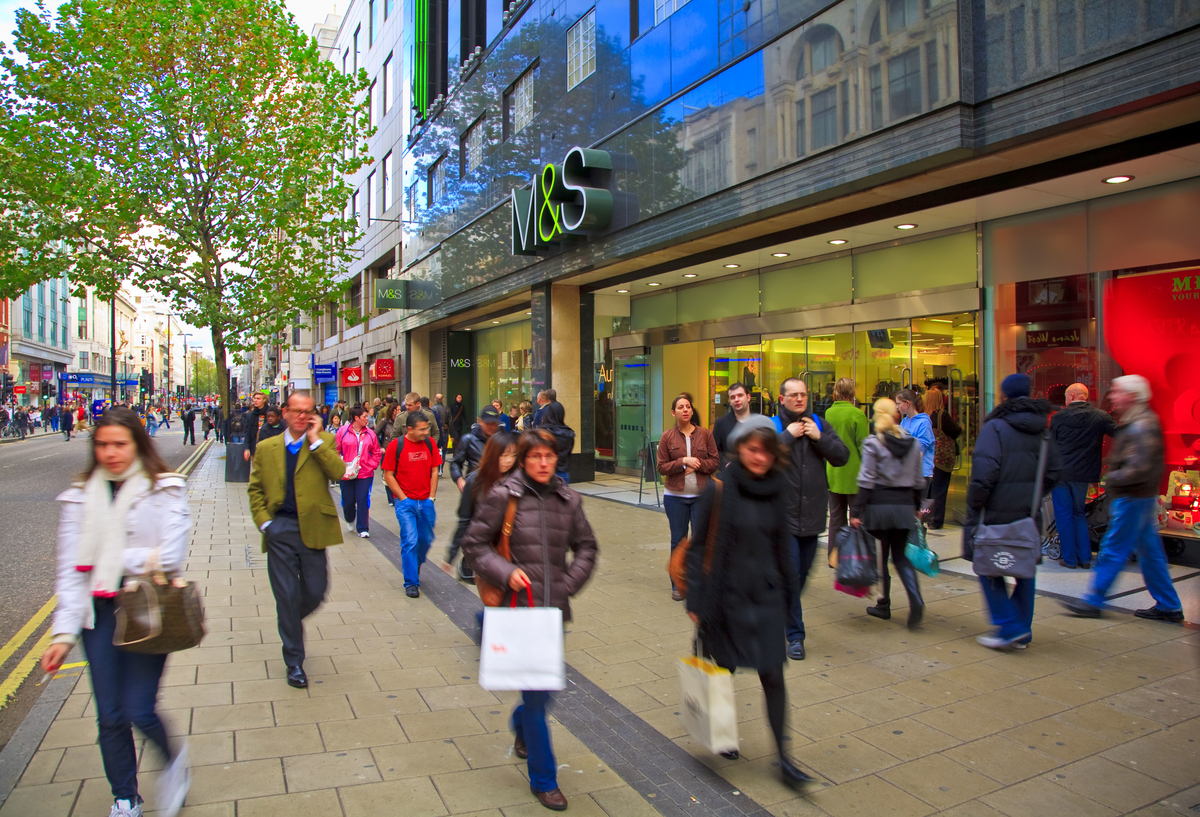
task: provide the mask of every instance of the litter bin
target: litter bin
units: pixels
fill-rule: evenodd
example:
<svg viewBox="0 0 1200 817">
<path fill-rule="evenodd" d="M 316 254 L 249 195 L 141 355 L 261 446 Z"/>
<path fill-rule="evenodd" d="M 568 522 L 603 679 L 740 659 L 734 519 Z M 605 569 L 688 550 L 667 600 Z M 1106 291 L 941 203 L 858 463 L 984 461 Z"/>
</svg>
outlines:
<svg viewBox="0 0 1200 817">
<path fill-rule="evenodd" d="M 248 448 L 243 437 L 231 437 L 226 446 L 226 470 L 225 481 L 247 483 L 249 479 L 251 463 L 245 459 L 244 454 Z"/>
</svg>

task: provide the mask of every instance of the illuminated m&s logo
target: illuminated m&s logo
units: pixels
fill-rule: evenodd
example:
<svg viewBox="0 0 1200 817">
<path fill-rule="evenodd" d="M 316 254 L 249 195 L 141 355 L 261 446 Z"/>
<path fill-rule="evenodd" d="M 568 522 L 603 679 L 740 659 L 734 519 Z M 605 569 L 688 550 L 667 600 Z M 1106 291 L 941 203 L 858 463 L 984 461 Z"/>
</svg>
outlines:
<svg viewBox="0 0 1200 817">
<path fill-rule="evenodd" d="M 513 190 L 511 196 L 512 218 L 512 255 L 533 255 L 540 249 L 560 242 L 564 236 L 584 234 L 606 229 L 612 220 L 613 196 L 608 188 L 612 169 L 611 155 L 605 151 L 574 147 L 566 155 L 561 165 L 547 164 L 529 187 Z"/>
</svg>

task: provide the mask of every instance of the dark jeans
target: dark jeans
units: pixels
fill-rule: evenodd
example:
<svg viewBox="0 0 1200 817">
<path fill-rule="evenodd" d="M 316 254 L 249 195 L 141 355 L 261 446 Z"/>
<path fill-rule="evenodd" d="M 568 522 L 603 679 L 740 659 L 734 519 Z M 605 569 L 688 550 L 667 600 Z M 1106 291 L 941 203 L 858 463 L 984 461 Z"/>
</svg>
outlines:
<svg viewBox="0 0 1200 817">
<path fill-rule="evenodd" d="M 996 635 L 1007 640 L 1016 640 L 1030 633 L 1034 613 L 1035 579 L 1015 579 L 1015 585 L 1010 596 L 1005 578 L 981 576 L 980 581 L 993 624 L 997 629 Z"/>
<path fill-rule="evenodd" d="M 371 477 L 341 480 L 340 485 L 343 513 L 346 523 L 356 523 L 356 529 L 359 533 L 369 531 L 369 515 L 371 491 L 373 483 L 373 475 Z"/>
<path fill-rule="evenodd" d="M 315 611 L 324 599 L 328 584 L 328 563 L 325 550 L 307 548 L 301 539 L 298 518 L 277 515 L 265 532 L 267 548 L 269 578 L 277 609 L 278 629 L 283 644 L 282 651 L 286 666 L 302 666 L 305 657 L 302 620 Z"/>
<path fill-rule="evenodd" d="M 793 562 L 796 567 L 798 579 L 796 594 L 792 601 L 786 628 L 788 642 L 804 641 L 806 636 L 802 613 L 801 596 L 817 550 L 818 536 L 791 537 L 790 548 Z"/>
<path fill-rule="evenodd" d="M 1061 558 L 1067 566 L 1091 565 L 1092 557 L 1091 542 L 1086 518 L 1085 505 L 1089 482 L 1064 482 L 1055 486 L 1052 491 L 1055 525 L 1060 541 Z"/>
<path fill-rule="evenodd" d="M 890 607 L 891 595 L 891 575 L 888 568 L 889 554 L 908 594 L 910 609 L 923 608 L 923 601 L 920 595 L 914 569 L 905 554 L 905 549 L 910 531 L 902 529 L 889 529 L 871 532 L 878 539 L 882 594 L 878 602 L 880 606 Z"/>
<path fill-rule="evenodd" d="M 849 507 L 854 495 L 829 492 L 829 519 L 828 538 L 832 549 L 838 530 L 848 526 Z"/>
<path fill-rule="evenodd" d="M 171 754 L 166 731 L 155 709 L 157 695 L 167 656 L 137 654 L 118 649 L 112 644 L 115 625 L 115 599 L 95 598 L 95 629 L 81 631 L 81 638 L 86 655 L 95 698 L 100 748 L 104 769 L 115 799 L 138 800 L 137 759 L 132 727 L 136 726 L 169 760 Z"/>
<path fill-rule="evenodd" d="M 511 717 L 511 725 L 517 737 L 523 739 L 528 751 L 527 763 L 531 789 L 540 792 L 548 792 L 557 788 L 557 766 L 546 718 L 546 709 L 552 693 L 545 691 L 522 691 L 522 703 L 516 706 Z"/>
<path fill-rule="evenodd" d="M 182 444 L 187 445 L 190 436 L 192 445 L 196 444 L 194 423 L 184 423 L 184 439 Z"/>
<path fill-rule="evenodd" d="M 926 497 L 934 499 L 927 522 L 930 528 L 939 529 L 944 525 L 947 497 L 952 474 L 935 467 L 927 488 Z"/>
<path fill-rule="evenodd" d="M 670 544 L 672 552 L 682 539 L 689 535 L 689 531 L 694 531 L 699 520 L 699 497 L 689 497 L 665 495 L 663 499 L 664 510 L 667 516 L 670 534 Z"/>
</svg>

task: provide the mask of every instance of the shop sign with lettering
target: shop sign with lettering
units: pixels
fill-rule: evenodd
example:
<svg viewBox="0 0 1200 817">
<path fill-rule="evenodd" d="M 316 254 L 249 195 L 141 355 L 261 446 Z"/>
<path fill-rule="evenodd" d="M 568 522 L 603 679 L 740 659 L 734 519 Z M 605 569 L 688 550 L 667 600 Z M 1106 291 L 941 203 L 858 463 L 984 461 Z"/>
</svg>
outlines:
<svg viewBox="0 0 1200 817">
<path fill-rule="evenodd" d="M 1071 329 L 1059 330 L 1026 330 L 1026 348 L 1034 349 L 1042 348 L 1077 347 L 1082 345 L 1080 328 L 1076 327 Z"/>
<path fill-rule="evenodd" d="M 355 387 L 363 385 L 362 370 L 361 366 L 343 367 L 341 370 L 341 386 L 346 387 Z"/>
<path fill-rule="evenodd" d="M 440 287 L 436 281 L 407 278 L 402 279 L 376 279 L 374 286 L 375 308 L 380 309 L 403 309 L 422 310 L 441 302 Z"/>
<path fill-rule="evenodd" d="M 577 147 L 568 151 L 561 164 L 547 163 L 529 187 L 512 190 L 511 198 L 512 220 L 512 255 L 533 255 L 549 246 L 560 243 L 565 236 L 581 236 L 605 230 L 611 222 L 613 211 L 613 195 L 610 189 L 612 170 L 612 156 L 606 151 Z"/>
<path fill-rule="evenodd" d="M 369 377 L 372 382 L 391 381 L 395 379 L 395 360 L 392 358 L 381 358 L 372 362 L 369 367 Z"/>
<path fill-rule="evenodd" d="M 315 382 L 320 383 L 336 381 L 337 377 L 338 367 L 338 363 L 313 364 L 313 374 Z"/>
</svg>

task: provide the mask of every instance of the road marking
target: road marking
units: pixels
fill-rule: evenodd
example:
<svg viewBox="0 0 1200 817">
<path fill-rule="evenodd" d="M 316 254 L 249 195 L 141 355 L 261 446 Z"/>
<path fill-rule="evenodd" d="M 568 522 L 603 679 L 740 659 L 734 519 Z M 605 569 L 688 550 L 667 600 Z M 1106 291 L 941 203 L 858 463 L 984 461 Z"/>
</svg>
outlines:
<svg viewBox="0 0 1200 817">
<path fill-rule="evenodd" d="M 88 662 L 84 661 L 85 662 L 77 662 L 64 664 L 59 667 L 59 671 L 66 669 L 79 668 L 87 666 Z"/>
<path fill-rule="evenodd" d="M 4 708 L 10 701 L 20 686 L 37 665 L 43 653 L 49 645 L 53 635 L 50 627 L 42 637 L 24 656 L 13 671 L 0 686 L 0 709 Z"/>
<path fill-rule="evenodd" d="M 6 662 L 52 612 L 56 606 L 57 596 L 53 595 L 43 606 L 0 650 L 0 667 Z"/>
</svg>

